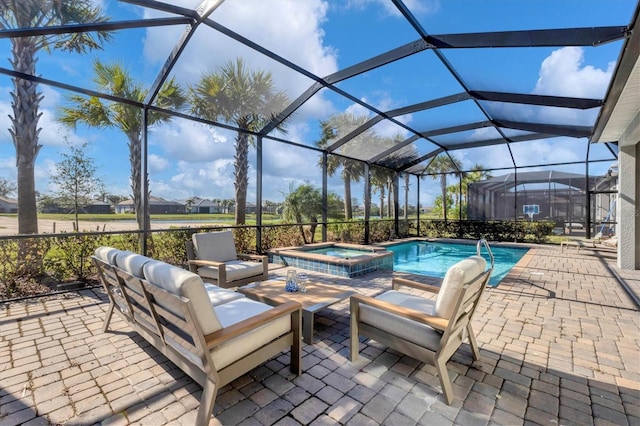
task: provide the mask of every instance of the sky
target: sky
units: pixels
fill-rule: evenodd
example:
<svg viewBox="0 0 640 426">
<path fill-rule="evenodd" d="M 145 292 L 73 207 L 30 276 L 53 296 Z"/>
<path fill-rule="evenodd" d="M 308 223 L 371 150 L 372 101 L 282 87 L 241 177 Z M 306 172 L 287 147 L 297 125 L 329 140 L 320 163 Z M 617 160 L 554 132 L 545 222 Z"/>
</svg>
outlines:
<svg viewBox="0 0 640 426">
<path fill-rule="evenodd" d="M 210 18 L 320 77 L 323 77 L 420 38 L 403 19 L 390 1 L 377 0 L 303 1 L 271 0 L 225 0 Z M 606 93 L 622 45 L 619 41 L 596 47 L 565 47 L 522 49 L 464 49 L 443 51 L 444 56 L 471 89 L 600 98 Z M 443 34 L 628 24 L 637 2 L 630 0 L 513 1 L 509 0 L 411 0 L 406 3 L 428 34 Z M 149 137 L 150 188 L 153 195 L 171 200 L 182 200 L 194 196 L 210 199 L 233 199 L 234 133 L 181 118 L 153 128 Z M 41 84 L 43 94 L 40 141 L 42 148 L 36 161 L 36 189 L 44 195 L 56 192 L 49 179 L 67 143 L 88 143 L 87 156 L 93 158 L 109 193 L 125 196 L 130 194 L 127 138 L 116 129 L 65 128 L 57 121 L 58 111 L 72 93 Z M 180 26 L 119 31 L 103 51 L 84 55 L 40 52 L 37 67 L 38 75 L 72 85 L 94 89 L 92 62 L 97 58 L 106 63 L 119 62 L 145 87 L 151 85 L 185 28 Z M 338 87 L 381 111 L 385 111 L 463 91 L 431 52 L 425 52 L 338 83 Z M 203 74 L 241 56 L 251 68 L 271 72 L 276 86 L 294 100 L 312 85 L 313 81 L 207 27 L 198 29 L 170 74 L 185 87 L 195 84 Z M 263 200 L 282 201 L 292 187 L 307 182 L 320 188 L 322 176 L 317 152 L 264 139 Z M 271 134 L 309 147 L 319 139 L 319 121 L 344 111 L 373 117 L 371 112 L 349 99 L 323 89 L 296 112 L 287 125 L 287 133 Z M 558 138 L 512 145 L 514 157 L 519 166 L 584 160 L 586 145 L 584 139 Z M 560 109 L 510 106 L 488 102 L 484 105 L 490 113 L 505 119 L 525 121 L 548 120 L 581 124 L 592 123 L 599 111 L 591 110 L 577 114 Z M 0 74 L 0 177 L 16 180 L 15 151 L 9 132 L 12 84 L 10 78 Z M 399 117 L 398 121 L 426 129 L 464 124 L 477 108 L 467 102 Z M 503 145 L 479 149 L 453 151 L 467 169 L 478 163 L 490 167 L 510 167 L 511 156 Z M 159 12 L 116 1 L 102 0 L 99 4 L 114 21 L 166 16 Z M 440 192 L 438 183 L 428 178 L 420 182 L 420 202 L 429 207 Z M 255 150 L 250 157 L 249 201 L 256 200 Z M 375 127 L 378 133 L 392 136 L 407 131 L 396 125 L 385 123 Z M 5 53 L 0 67 L 10 68 L 10 42 L 0 39 L 0 49 Z M 601 145 L 591 147 L 592 159 L 611 159 L 611 154 Z M 343 185 L 338 176 L 329 178 L 329 190 L 343 196 Z M 491 137 L 491 129 L 478 129 L 464 136 L 471 140 Z M 589 173 L 604 173 L 611 162 L 593 163 Z M 558 170 L 584 174 L 584 165 L 555 167 Z M 354 183 L 352 195 L 362 201 L 363 183 Z M 198 0 L 178 0 L 173 3 L 187 7 L 197 7 Z M 416 204 L 416 195 L 411 193 L 410 204 Z M 494 176 L 509 172 L 494 171 Z"/>
</svg>

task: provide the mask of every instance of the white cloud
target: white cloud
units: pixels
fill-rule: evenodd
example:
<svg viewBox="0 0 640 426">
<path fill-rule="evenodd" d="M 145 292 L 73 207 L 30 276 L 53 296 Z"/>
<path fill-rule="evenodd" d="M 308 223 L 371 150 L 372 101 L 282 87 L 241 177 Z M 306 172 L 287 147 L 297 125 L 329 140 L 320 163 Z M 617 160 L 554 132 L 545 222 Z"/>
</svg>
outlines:
<svg viewBox="0 0 640 426">
<path fill-rule="evenodd" d="M 211 161 L 223 157 L 233 157 L 234 151 L 233 142 L 235 137 L 232 132 L 186 120 L 176 120 L 171 123 L 155 129 L 150 143 L 161 148 L 167 156 L 174 160 L 198 163 Z"/>
<path fill-rule="evenodd" d="M 534 90 L 534 94 L 540 94 L 591 98 L 603 98 L 605 94 L 615 66 L 615 62 L 610 62 L 606 70 L 596 68 L 591 65 L 584 65 L 584 48 L 578 47 L 565 47 L 555 51 L 542 62 L 538 80 Z"/>
<path fill-rule="evenodd" d="M 149 173 L 151 174 L 163 171 L 169 167 L 169 161 L 165 158 L 155 154 L 150 154 L 148 157 L 148 165 Z"/>
</svg>

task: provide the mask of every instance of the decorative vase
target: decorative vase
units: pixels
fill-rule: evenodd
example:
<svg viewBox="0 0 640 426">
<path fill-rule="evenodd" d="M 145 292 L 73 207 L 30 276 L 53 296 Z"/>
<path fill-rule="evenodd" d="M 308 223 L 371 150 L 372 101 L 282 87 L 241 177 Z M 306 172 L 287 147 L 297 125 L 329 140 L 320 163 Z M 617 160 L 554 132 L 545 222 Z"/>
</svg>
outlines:
<svg viewBox="0 0 640 426">
<path fill-rule="evenodd" d="M 289 270 L 287 273 L 285 286 L 285 290 L 289 292 L 294 292 L 298 290 L 297 277 L 296 271 L 294 270 Z"/>
</svg>

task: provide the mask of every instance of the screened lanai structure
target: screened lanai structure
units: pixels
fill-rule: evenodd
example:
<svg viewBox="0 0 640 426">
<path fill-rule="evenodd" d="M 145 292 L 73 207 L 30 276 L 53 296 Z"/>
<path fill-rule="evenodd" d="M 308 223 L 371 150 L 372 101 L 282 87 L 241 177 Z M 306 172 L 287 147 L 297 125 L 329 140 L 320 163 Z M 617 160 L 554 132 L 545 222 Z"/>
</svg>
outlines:
<svg viewBox="0 0 640 426">
<path fill-rule="evenodd" d="M 419 214 L 423 206 L 432 206 L 440 192 L 439 177 L 448 175 L 449 183 L 480 166 L 495 177 L 508 174 L 517 182 L 528 173 L 578 175 L 580 192 L 570 199 L 582 209 L 565 217 L 579 216 L 589 233 L 599 223 L 589 207 L 598 194 L 591 183 L 603 179 L 613 162 L 619 165 L 616 233 L 620 234 L 619 266 L 636 270 L 640 264 L 640 227 L 637 216 L 640 68 L 637 0 L 592 1 L 570 6 L 547 0 L 510 2 L 412 1 L 185 0 L 170 2 L 148 0 L 58 1 L 15 0 L 0 2 L 0 47 L 8 60 L 0 68 L 2 123 L 0 176 L 15 181 L 21 233 L 37 233 L 36 194 L 54 190 L 48 175 L 67 144 L 86 143 L 110 192 L 135 198 L 140 229 L 146 231 L 149 193 L 167 200 L 203 199 L 234 200 L 237 222 L 243 225 L 246 203 L 257 205 L 256 226 L 260 233 L 264 202 L 278 200 L 296 186 L 307 182 L 322 189 L 324 204 L 322 223 L 332 214 L 327 202 L 330 193 L 340 194 L 347 218 L 360 204 L 363 222 L 369 221 L 373 196 L 383 198 L 383 188 L 393 191 L 392 205 L 412 205 Z M 505 217 L 522 217 L 523 186 L 514 183 Z M 448 169 L 439 166 L 441 157 L 450 159 Z"/>
</svg>

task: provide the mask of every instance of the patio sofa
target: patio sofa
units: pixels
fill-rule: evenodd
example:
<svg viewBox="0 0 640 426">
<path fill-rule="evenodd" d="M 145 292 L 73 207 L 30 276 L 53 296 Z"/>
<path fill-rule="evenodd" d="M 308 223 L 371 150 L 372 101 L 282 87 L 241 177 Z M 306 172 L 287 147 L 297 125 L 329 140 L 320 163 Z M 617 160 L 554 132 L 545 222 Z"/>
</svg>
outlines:
<svg viewBox="0 0 640 426">
<path fill-rule="evenodd" d="M 203 282 L 200 276 L 184 269 L 137 254 L 108 247 L 100 247 L 94 251 L 93 259 L 110 302 L 102 330 L 107 331 L 114 311 L 119 315 L 140 335 L 203 387 L 197 418 L 197 425 L 208 425 L 217 393 L 221 387 L 284 351 L 290 350 L 290 370 L 298 376 L 301 372 L 301 305 L 295 301 L 273 306 L 251 300 L 236 292 Z"/>
</svg>

